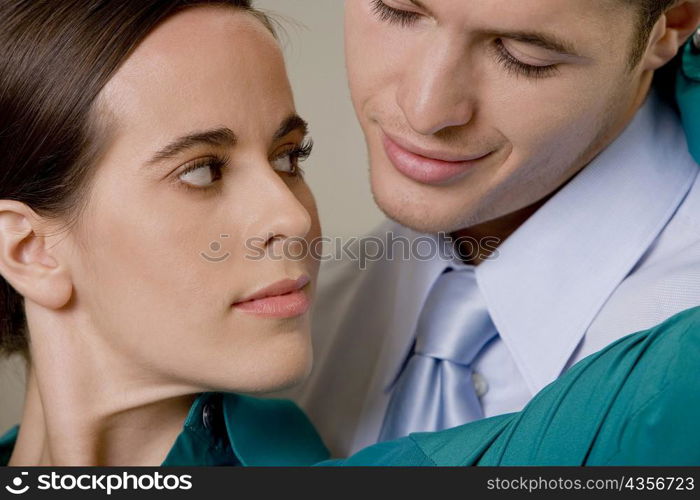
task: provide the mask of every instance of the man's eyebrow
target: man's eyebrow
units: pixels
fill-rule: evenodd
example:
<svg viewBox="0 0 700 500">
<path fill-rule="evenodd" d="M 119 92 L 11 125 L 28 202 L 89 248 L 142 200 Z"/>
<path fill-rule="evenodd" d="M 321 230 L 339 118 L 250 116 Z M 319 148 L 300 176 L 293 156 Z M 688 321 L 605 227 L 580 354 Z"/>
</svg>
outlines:
<svg viewBox="0 0 700 500">
<path fill-rule="evenodd" d="M 215 129 L 192 133 L 177 139 L 154 154 L 152 158 L 147 163 L 147 165 L 152 165 L 167 159 L 171 159 L 180 153 L 201 144 L 221 147 L 232 146 L 237 142 L 237 136 L 230 128 L 223 127 Z"/>
<path fill-rule="evenodd" d="M 285 119 L 277 130 L 274 134 L 273 139 L 278 140 L 290 133 L 297 130 L 301 132 L 304 137 L 308 134 L 308 125 L 306 121 L 296 114 L 292 114 Z"/>
<path fill-rule="evenodd" d="M 487 32 L 487 34 L 501 38 L 506 38 L 534 45 L 558 53 L 577 57 L 581 57 L 573 45 L 569 42 L 551 34 L 536 32 L 517 31 L 509 32 L 494 32 Z"/>
</svg>

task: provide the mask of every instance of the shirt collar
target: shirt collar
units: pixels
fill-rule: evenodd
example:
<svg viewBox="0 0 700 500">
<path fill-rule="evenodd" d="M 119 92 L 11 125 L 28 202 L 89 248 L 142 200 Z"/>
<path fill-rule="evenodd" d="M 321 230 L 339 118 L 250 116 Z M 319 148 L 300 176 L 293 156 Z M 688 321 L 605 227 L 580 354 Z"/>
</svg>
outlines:
<svg viewBox="0 0 700 500">
<path fill-rule="evenodd" d="M 676 113 L 652 91 L 625 131 L 591 163 L 579 173 L 508 238 L 499 247 L 497 256 L 477 266 L 477 280 L 495 324 L 533 394 L 557 378 L 563 370 L 588 327 L 612 292 L 625 278 L 667 224 L 689 190 L 697 174 L 697 165 L 689 155 L 685 136 Z"/>
<path fill-rule="evenodd" d="M 476 266 L 477 281 L 501 337 L 509 349 L 533 395 L 559 376 L 592 321 L 603 304 L 661 232 L 689 190 L 698 172 L 697 165 L 687 152 L 687 141 L 677 115 L 652 91 L 623 133 L 500 245 L 496 256 Z M 390 324 L 391 334 L 386 336 L 381 355 L 384 366 L 382 386 L 388 392 L 400 373 L 411 347 L 417 321 L 431 287 L 446 268 L 464 266 L 453 257 L 442 255 L 433 259 L 398 260 L 393 262 L 396 294 Z M 420 238 L 441 246 L 443 239 L 440 235 L 422 234 L 396 224 L 393 230 L 413 240 Z"/>
<path fill-rule="evenodd" d="M 180 433 L 161 466 L 221 466 L 232 465 L 255 466 L 308 466 L 329 459 L 329 452 L 304 413 L 292 401 L 272 399 L 258 399 L 230 393 L 206 392 L 198 394 L 191 406 Z M 0 467 L 8 463 L 19 433 L 19 425 L 15 425 L 0 437 Z"/>
<path fill-rule="evenodd" d="M 327 459 L 330 454 L 305 414 L 292 401 L 272 399 L 259 399 L 231 393 L 207 392 L 198 395 L 191 407 L 182 430 L 163 465 L 191 465 L 296 466 L 308 466 Z"/>
</svg>

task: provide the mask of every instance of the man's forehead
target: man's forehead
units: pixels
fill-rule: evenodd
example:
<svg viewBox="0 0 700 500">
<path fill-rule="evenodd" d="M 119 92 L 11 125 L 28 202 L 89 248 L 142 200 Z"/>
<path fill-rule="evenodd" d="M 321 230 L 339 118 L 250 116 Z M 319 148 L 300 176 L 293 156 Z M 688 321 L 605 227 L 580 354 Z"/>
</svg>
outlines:
<svg viewBox="0 0 700 500">
<path fill-rule="evenodd" d="M 602 19 L 618 19 L 620 15 L 629 11 L 634 7 L 636 1 L 626 0 L 478 0 L 393 0 L 397 2 L 432 12 L 439 16 L 442 12 L 452 14 L 456 19 L 467 20 L 487 14 L 493 19 L 501 19 L 518 18 L 525 22 L 529 20 L 550 21 L 579 18 L 583 20 L 592 22 Z"/>
<path fill-rule="evenodd" d="M 501 33 L 506 36 L 512 33 L 546 35 L 540 38 L 559 41 L 559 45 L 568 47 L 567 53 L 586 53 L 597 48 L 601 50 L 626 45 L 634 29 L 633 4 L 626 0 L 386 0 L 391 7 L 425 11 L 443 25 L 456 32 L 471 34 L 497 35 Z M 526 40 L 529 36 L 517 37 Z"/>
</svg>

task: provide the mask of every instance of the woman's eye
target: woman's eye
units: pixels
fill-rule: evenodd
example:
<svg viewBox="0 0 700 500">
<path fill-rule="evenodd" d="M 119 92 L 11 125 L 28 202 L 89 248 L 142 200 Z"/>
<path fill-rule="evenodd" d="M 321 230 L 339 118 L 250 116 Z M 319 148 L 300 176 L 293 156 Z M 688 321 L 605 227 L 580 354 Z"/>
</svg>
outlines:
<svg viewBox="0 0 700 500">
<path fill-rule="evenodd" d="M 271 160 L 271 164 L 276 171 L 286 173 L 296 177 L 296 176 L 303 177 L 303 173 L 304 173 L 299 164 L 308 158 L 312 152 L 313 144 L 312 140 L 310 139 L 303 144 L 294 148 Z"/>
<path fill-rule="evenodd" d="M 197 160 L 182 173 L 177 177 L 186 184 L 196 188 L 206 188 L 211 186 L 222 178 L 222 170 L 225 163 L 222 159 L 218 159 L 208 158 L 210 159 Z"/>
<path fill-rule="evenodd" d="M 296 174 L 296 168 L 298 167 L 293 160 L 292 156 L 289 152 L 283 156 L 272 161 L 273 168 L 278 171 L 292 174 Z"/>
<path fill-rule="evenodd" d="M 399 24 L 400 26 L 408 27 L 412 25 L 420 18 L 420 14 L 411 11 L 407 11 L 391 7 L 381 0 L 372 0 L 372 9 L 375 15 L 382 21 Z"/>
</svg>

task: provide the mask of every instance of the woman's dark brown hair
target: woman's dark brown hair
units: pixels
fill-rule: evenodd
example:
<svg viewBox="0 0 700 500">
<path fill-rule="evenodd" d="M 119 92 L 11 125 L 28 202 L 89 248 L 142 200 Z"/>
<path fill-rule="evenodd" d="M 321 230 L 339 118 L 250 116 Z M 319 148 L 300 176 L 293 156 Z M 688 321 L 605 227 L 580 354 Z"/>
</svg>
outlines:
<svg viewBox="0 0 700 500">
<path fill-rule="evenodd" d="M 66 222 L 66 227 L 77 220 L 91 179 L 105 142 L 105 120 L 97 99 L 101 90 L 134 49 L 160 22 L 182 9 L 205 5 L 218 5 L 247 10 L 255 15 L 274 33 L 269 19 L 251 7 L 251 0 L 0 0 L 0 198 L 24 203 L 42 217 Z M 4 278 L 0 278 L 0 354 L 20 353 L 29 359 L 29 343 L 23 299 Z"/>
</svg>

